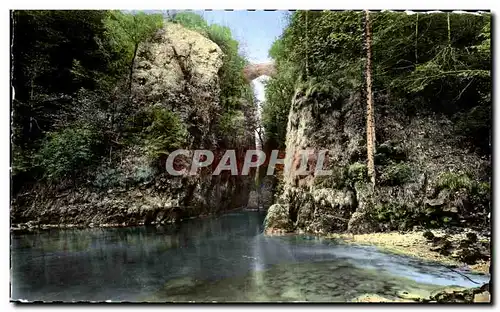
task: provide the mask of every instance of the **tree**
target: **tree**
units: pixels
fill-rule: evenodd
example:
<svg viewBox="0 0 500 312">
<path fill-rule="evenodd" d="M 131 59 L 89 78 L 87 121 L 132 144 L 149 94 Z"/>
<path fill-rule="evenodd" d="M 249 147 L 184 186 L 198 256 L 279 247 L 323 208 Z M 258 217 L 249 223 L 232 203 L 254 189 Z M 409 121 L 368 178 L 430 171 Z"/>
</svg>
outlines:
<svg viewBox="0 0 500 312">
<path fill-rule="evenodd" d="M 113 11 L 106 20 L 105 23 L 108 35 L 114 48 L 123 54 L 128 65 L 129 71 L 129 79 L 128 84 L 129 94 L 131 97 L 132 89 L 132 79 L 135 62 L 139 45 L 147 40 L 159 29 L 163 26 L 163 18 L 161 14 L 148 14 L 141 12 L 134 14 L 125 13 L 118 11 Z"/>
<path fill-rule="evenodd" d="M 100 78 L 110 73 L 109 61 L 113 58 L 103 51 L 110 47 L 103 44 L 105 28 L 102 21 L 108 11 L 86 10 L 69 11 L 61 10 L 51 10 L 34 11 L 24 10 L 12 12 L 13 31 L 12 36 L 12 82 L 15 92 L 15 98 L 12 105 L 14 115 L 13 120 L 14 144 L 27 148 L 43 136 L 45 132 L 54 130 L 54 115 L 58 115 L 67 108 L 69 103 L 62 94 L 69 95 L 82 88 L 90 89 L 103 88 Z M 76 63 L 86 70 L 76 77 L 73 70 Z"/>
<path fill-rule="evenodd" d="M 372 88 L 371 65 L 371 52 L 372 44 L 371 42 L 372 38 L 370 20 L 370 15 L 368 10 L 365 11 L 365 33 L 366 65 L 366 73 L 365 71 L 366 78 L 367 112 L 367 122 L 366 126 L 367 134 L 367 157 L 368 165 L 367 163 L 368 175 L 373 186 L 375 186 L 375 168 L 374 164 L 375 144 L 375 137 L 374 116 L 373 107 Z"/>
</svg>

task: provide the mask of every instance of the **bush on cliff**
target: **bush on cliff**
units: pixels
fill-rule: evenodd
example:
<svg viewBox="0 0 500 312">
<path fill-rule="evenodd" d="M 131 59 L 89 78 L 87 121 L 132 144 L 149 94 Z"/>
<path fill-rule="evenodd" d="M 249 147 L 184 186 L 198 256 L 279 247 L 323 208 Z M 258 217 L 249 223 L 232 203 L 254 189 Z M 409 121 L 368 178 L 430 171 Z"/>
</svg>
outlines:
<svg viewBox="0 0 500 312">
<path fill-rule="evenodd" d="M 492 171 L 486 164 L 491 153 L 491 59 L 490 44 L 491 14 L 408 14 L 400 12 L 371 12 L 372 30 L 372 70 L 377 146 L 375 160 L 378 180 L 371 196 L 364 197 L 358 192 L 359 210 L 373 210 L 369 217 L 379 221 L 383 229 L 407 229 L 415 225 L 431 226 L 456 225 L 479 225 L 489 210 L 488 176 Z M 367 143 L 358 139 L 366 137 L 366 105 L 364 92 L 366 53 L 364 45 L 364 29 L 363 12 L 297 11 L 288 15 L 288 24 L 281 37 L 276 40 L 270 53 L 277 65 L 277 74 L 268 82 L 262 116 L 270 139 L 284 145 L 287 125 L 293 130 L 300 129 L 299 138 L 291 136 L 294 145 L 330 148 L 335 159 L 353 173 L 344 176 L 345 182 L 363 180 L 363 175 L 354 170 L 366 160 L 366 151 L 357 146 Z M 435 181 L 439 172 L 451 169 L 468 171 L 467 166 L 472 171 L 470 178 L 445 176 Z M 313 181 L 313 188 L 338 184 L 324 177 Z M 322 123 L 323 116 L 327 116 L 331 122 Z M 429 191 L 437 184 L 436 195 Z M 293 116 L 283 121 L 280 115 Z M 360 151 L 346 156 L 345 151 Z M 285 83 L 292 88 L 279 88 Z M 339 97 L 342 105 L 336 106 Z"/>
<path fill-rule="evenodd" d="M 146 123 L 147 125 L 143 132 L 144 143 L 149 157 L 153 162 L 163 155 L 168 155 L 173 150 L 181 148 L 185 145 L 187 138 L 187 132 L 186 127 L 182 122 L 178 115 L 162 107 L 154 106 L 148 113 Z"/>
<path fill-rule="evenodd" d="M 119 163 L 130 151 L 146 153 L 152 162 L 164 157 L 173 149 L 185 146 L 188 138 L 186 127 L 188 123 L 177 114 L 159 107 L 151 107 L 156 103 L 138 103 L 136 98 L 130 96 L 131 80 L 138 45 L 152 40 L 163 23 L 162 15 L 141 12 L 99 11 L 13 11 L 13 86 L 15 93 L 13 104 L 13 181 L 15 192 L 34 183 L 42 178 L 56 182 L 61 178 L 78 178 L 80 173 L 88 173 L 89 179 L 79 182 L 94 181 L 101 186 L 119 184 L 129 180 L 130 171 L 123 178 L 118 169 Z M 221 92 L 216 100 L 225 107 L 213 118 L 214 129 L 219 122 L 219 114 L 241 114 L 242 99 L 249 101 L 253 100 L 253 95 L 242 75 L 246 60 L 238 54 L 238 42 L 232 38 L 229 28 L 216 25 L 208 26 L 201 16 L 188 13 L 178 13 L 175 18 L 181 23 L 204 32 L 208 38 L 216 42 L 224 52 L 223 66 L 219 73 Z M 109 163 L 109 174 L 91 171 L 95 164 Z M 229 127 L 226 133 L 218 133 L 213 135 L 234 135 L 233 127 Z M 136 175 L 151 175 L 148 171 Z"/>
<path fill-rule="evenodd" d="M 39 151 L 35 156 L 36 162 L 42 170 L 44 178 L 52 182 L 67 178 L 75 179 L 78 172 L 95 162 L 102 146 L 102 141 L 96 129 L 91 129 L 83 127 L 73 126 L 49 134 L 43 143 Z"/>
</svg>

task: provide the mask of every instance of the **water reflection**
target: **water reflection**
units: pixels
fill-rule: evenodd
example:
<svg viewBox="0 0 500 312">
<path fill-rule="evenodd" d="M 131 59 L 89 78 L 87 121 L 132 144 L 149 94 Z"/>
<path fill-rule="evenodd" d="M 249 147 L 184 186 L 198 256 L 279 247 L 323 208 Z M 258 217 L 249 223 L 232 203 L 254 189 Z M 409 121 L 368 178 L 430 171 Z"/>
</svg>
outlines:
<svg viewBox="0 0 500 312">
<path fill-rule="evenodd" d="M 204 282 L 186 278 L 169 281 L 162 290 L 144 300 L 163 302 L 167 301 L 182 302 L 190 301 L 205 302 L 215 301 L 220 302 L 267 302 L 301 301 L 324 302 L 342 302 L 351 301 L 362 294 L 377 294 L 389 299 L 396 299 L 399 292 L 404 292 L 427 296 L 435 289 L 435 285 L 417 283 L 411 280 L 382 273 L 372 270 L 359 268 L 346 261 L 326 261 L 322 262 L 314 262 L 276 265 L 266 270 L 260 271 L 254 271 L 244 277 L 230 278 L 214 282 Z"/>
<path fill-rule="evenodd" d="M 261 234 L 264 214 L 257 212 L 239 212 L 222 216 L 188 221 L 178 226 L 94 229 L 53 230 L 32 234 L 12 235 L 11 260 L 12 298 L 32 300 L 92 301 L 197 300 L 216 300 L 221 301 L 238 299 L 243 300 L 323 300 L 336 298 L 342 300 L 348 297 L 323 293 L 325 279 L 320 275 L 330 275 L 326 278 L 332 286 L 335 279 L 342 281 L 342 285 L 370 279 L 370 272 L 375 271 L 379 274 L 370 287 L 382 293 L 396 276 L 405 277 L 423 284 L 477 286 L 466 279 L 440 266 L 435 266 L 405 257 L 384 254 L 374 248 L 343 245 L 333 241 L 304 236 L 266 237 Z M 488 281 L 486 276 L 472 276 L 475 281 Z M 217 293 L 209 289 L 212 284 L 218 287 Z M 365 288 L 358 285 L 355 292 L 362 292 Z M 336 286 L 342 294 L 347 289 Z"/>
</svg>

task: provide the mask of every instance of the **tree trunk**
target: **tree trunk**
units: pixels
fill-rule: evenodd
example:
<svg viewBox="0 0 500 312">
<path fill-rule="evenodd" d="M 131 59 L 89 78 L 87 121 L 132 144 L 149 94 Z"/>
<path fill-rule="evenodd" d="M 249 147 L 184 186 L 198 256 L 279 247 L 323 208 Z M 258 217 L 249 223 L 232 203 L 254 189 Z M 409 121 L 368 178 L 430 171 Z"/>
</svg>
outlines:
<svg viewBox="0 0 500 312">
<path fill-rule="evenodd" d="M 366 40 L 365 44 L 366 52 L 366 82 L 367 104 L 367 127 L 366 125 L 367 133 L 367 162 L 368 175 L 373 186 L 375 186 L 375 170 L 374 165 L 375 143 L 375 134 L 373 105 L 372 92 L 371 64 L 371 30 L 369 12 L 367 9 L 365 12 L 365 36 Z"/>
<path fill-rule="evenodd" d="M 132 82 L 133 70 L 137 53 L 138 47 L 138 43 L 136 43 L 134 47 L 134 52 L 133 57 L 131 61 L 129 75 L 129 98 L 133 97 L 132 96 Z"/>
<path fill-rule="evenodd" d="M 451 47 L 451 35 L 450 18 L 450 13 L 447 13 L 447 22 L 448 38 L 448 46 Z"/>
<path fill-rule="evenodd" d="M 418 25 L 419 17 L 417 12 L 416 14 L 416 20 L 415 37 L 415 63 L 418 64 Z"/>
<path fill-rule="evenodd" d="M 306 44 L 306 55 L 305 59 L 306 69 L 306 78 L 308 79 L 309 77 L 308 55 L 308 49 L 309 45 Z M 306 42 L 308 42 L 308 12 L 306 9 L 305 14 L 306 30 L 305 32 Z"/>
</svg>

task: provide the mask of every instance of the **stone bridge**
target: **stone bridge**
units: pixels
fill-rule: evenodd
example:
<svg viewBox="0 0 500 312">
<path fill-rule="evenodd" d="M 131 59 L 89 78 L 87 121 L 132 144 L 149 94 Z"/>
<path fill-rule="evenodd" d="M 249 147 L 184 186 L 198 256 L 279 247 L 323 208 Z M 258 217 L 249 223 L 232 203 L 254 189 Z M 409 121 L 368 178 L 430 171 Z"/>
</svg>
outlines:
<svg viewBox="0 0 500 312">
<path fill-rule="evenodd" d="M 269 63 L 251 64 L 245 66 L 243 70 L 243 74 L 246 80 L 249 82 L 261 76 L 265 75 L 270 77 L 274 75 L 276 71 L 274 63 L 270 62 Z"/>
</svg>

